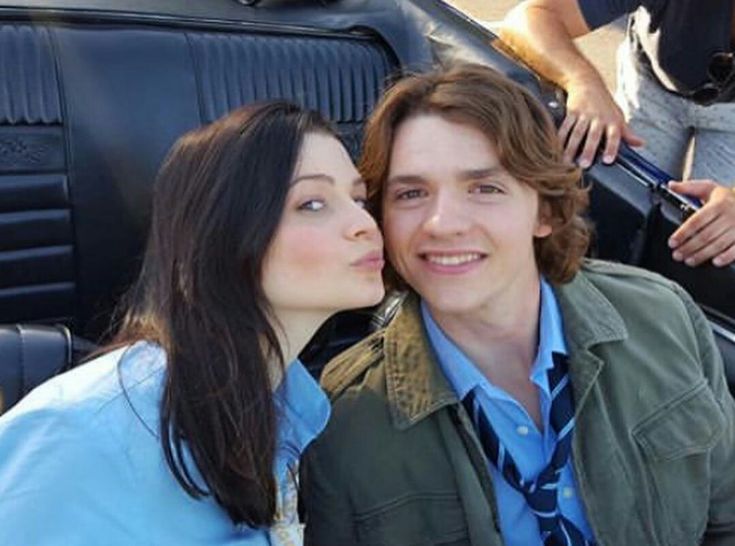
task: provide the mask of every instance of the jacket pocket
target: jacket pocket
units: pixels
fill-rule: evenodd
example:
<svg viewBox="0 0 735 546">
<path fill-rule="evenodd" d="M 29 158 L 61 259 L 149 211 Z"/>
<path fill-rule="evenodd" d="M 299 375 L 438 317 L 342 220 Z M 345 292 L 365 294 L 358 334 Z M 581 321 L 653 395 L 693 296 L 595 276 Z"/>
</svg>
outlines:
<svg viewBox="0 0 735 546">
<path fill-rule="evenodd" d="M 470 546 L 467 523 L 461 501 L 455 492 L 411 493 L 399 497 L 368 511 L 356 515 L 354 521 L 355 530 L 359 545 L 374 546 Z"/>
<path fill-rule="evenodd" d="M 709 454 L 720 438 L 724 427 L 723 415 L 706 382 L 702 381 L 661 407 L 634 427 L 633 432 L 636 441 L 643 451 L 646 468 L 659 509 L 653 511 L 659 521 L 652 522 L 669 545 L 697 544 L 703 534 L 707 522 L 711 476 Z"/>
</svg>

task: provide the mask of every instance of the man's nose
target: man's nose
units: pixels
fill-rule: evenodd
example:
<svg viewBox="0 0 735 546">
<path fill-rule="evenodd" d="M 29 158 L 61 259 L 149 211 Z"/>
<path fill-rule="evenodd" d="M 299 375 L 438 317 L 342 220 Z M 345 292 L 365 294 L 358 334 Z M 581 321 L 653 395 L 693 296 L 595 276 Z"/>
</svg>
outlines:
<svg viewBox="0 0 735 546">
<path fill-rule="evenodd" d="M 463 201 L 459 196 L 448 193 L 436 195 L 429 207 L 427 213 L 424 223 L 424 228 L 427 233 L 434 236 L 448 236 L 462 234 L 468 229 L 470 223 L 469 220 L 468 212 Z"/>
</svg>

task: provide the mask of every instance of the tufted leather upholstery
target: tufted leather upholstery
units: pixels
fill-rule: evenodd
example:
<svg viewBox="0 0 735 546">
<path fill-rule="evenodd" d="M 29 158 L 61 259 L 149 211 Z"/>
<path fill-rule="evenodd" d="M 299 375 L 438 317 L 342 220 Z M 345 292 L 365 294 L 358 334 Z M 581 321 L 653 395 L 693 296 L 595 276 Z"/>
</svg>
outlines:
<svg viewBox="0 0 735 546">
<path fill-rule="evenodd" d="M 46 379 L 70 366 L 72 361 L 72 339 L 69 330 L 62 326 L 6 325 L 0 327 L 0 414 L 12 406 L 23 396 Z"/>
<path fill-rule="evenodd" d="M 345 37 L 221 32 L 174 28 L 107 28 L 97 24 L 72 25 L 0 23 L 0 324 L 21 321 L 62 322 L 73 327 L 74 332 L 93 339 L 106 328 L 110 308 L 135 275 L 147 227 L 151 185 L 164 154 L 176 138 L 185 131 L 212 120 L 247 102 L 284 97 L 326 114 L 337 125 L 351 150 L 356 153 L 362 124 L 378 98 L 390 72 L 395 68 L 388 51 L 374 39 L 361 36 Z"/>
</svg>

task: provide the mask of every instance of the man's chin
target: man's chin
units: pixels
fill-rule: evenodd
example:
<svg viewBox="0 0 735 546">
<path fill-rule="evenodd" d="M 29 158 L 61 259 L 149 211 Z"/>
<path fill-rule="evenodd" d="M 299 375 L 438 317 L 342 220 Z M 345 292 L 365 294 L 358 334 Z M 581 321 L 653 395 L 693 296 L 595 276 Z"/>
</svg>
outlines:
<svg viewBox="0 0 735 546">
<path fill-rule="evenodd" d="M 433 314 L 451 314 L 449 315 L 471 313 L 479 308 L 479 299 L 476 294 L 454 292 L 450 293 L 434 294 L 429 292 L 421 296 Z"/>
</svg>

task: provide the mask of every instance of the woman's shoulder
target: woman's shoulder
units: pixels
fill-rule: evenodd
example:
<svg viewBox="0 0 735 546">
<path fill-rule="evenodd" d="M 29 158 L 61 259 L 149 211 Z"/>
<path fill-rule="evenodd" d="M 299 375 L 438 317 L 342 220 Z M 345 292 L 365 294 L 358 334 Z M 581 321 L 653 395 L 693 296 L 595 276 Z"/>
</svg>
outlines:
<svg viewBox="0 0 735 546">
<path fill-rule="evenodd" d="M 144 415 L 156 423 L 158 415 L 150 415 L 157 412 L 165 364 L 165 352 L 156 346 L 148 343 L 138 343 L 111 351 L 47 381 L 32 391 L 0 419 L 0 434 L 7 428 L 26 429 L 23 435 L 30 434 L 35 429 L 71 430 L 78 435 L 102 424 L 104 430 L 113 423 L 126 421 L 137 414 Z"/>
<path fill-rule="evenodd" d="M 141 543 L 127 534 L 139 523 L 148 520 L 140 498 L 140 487 L 157 487 L 156 472 L 160 475 L 158 440 L 143 425 L 137 413 L 145 414 L 144 398 L 152 398 L 164 361 L 162 353 L 142 345 L 134 345 L 107 353 L 41 385 L 0 418 L 0 519 L 13 520 L 16 531 L 30 543 L 47 544 L 48 536 L 77 539 L 108 535 L 111 543 L 122 543 L 112 538 L 122 532 L 131 542 Z M 0 529 L 0 543 L 5 544 L 9 536 Z M 132 411 L 137 403 L 142 407 L 140 411 Z M 13 502 L 3 502 L 3 498 L 12 498 Z"/>
<path fill-rule="evenodd" d="M 139 342 L 103 354 L 47 381 L 32 391 L 12 411 L 21 412 L 42 408 L 96 413 L 125 394 L 126 389 L 139 389 L 162 372 L 165 366 L 165 352 L 151 343 Z"/>
</svg>

